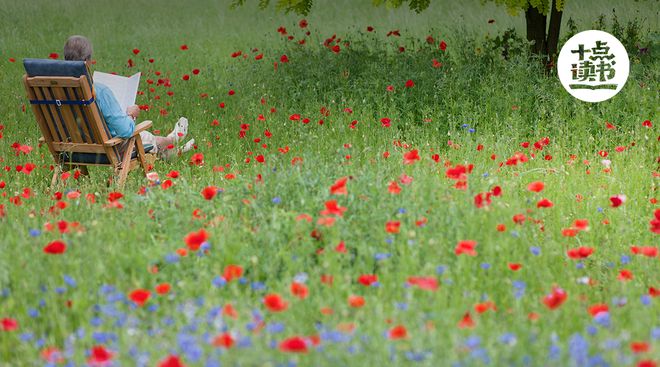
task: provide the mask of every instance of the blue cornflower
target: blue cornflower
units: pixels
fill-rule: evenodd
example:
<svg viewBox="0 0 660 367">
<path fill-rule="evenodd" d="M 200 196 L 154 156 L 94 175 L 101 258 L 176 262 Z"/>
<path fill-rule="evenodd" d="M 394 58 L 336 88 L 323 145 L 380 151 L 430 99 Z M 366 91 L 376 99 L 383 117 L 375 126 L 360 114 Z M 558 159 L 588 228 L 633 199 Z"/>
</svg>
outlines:
<svg viewBox="0 0 660 367">
<path fill-rule="evenodd" d="M 168 263 L 176 263 L 179 261 L 180 257 L 178 254 L 174 253 L 170 253 L 165 256 L 165 261 Z"/>
<path fill-rule="evenodd" d="M 586 365 L 588 357 L 589 344 L 588 344 L 587 340 L 582 337 L 579 333 L 575 333 L 570 338 L 568 347 L 569 353 L 576 365 L 581 366 Z"/>
<path fill-rule="evenodd" d="M 28 315 L 33 318 L 35 318 L 39 316 L 40 314 L 38 310 L 36 309 L 29 309 L 28 311 Z"/>
<path fill-rule="evenodd" d="M 275 197 L 272 199 L 272 203 L 276 204 L 280 204 L 281 202 L 281 198 L 279 197 Z"/>
<path fill-rule="evenodd" d="M 481 338 L 480 337 L 475 335 L 476 336 L 471 336 L 467 338 L 465 342 L 465 346 L 469 349 L 473 349 L 478 347 L 479 346 L 481 342 Z"/>
<path fill-rule="evenodd" d="M 474 128 L 470 128 L 468 131 L 471 133 L 474 133 L 476 130 Z"/>
<path fill-rule="evenodd" d="M 487 263 L 481 263 L 480 266 L 482 269 L 487 270 L 491 268 L 491 264 Z"/>
<path fill-rule="evenodd" d="M 393 255 L 389 253 L 378 253 L 374 255 L 374 259 L 377 261 L 385 260 L 390 258 Z"/>
<path fill-rule="evenodd" d="M 29 235 L 32 237 L 38 237 L 41 233 L 41 231 L 37 229 L 30 229 L 29 231 Z"/>
<path fill-rule="evenodd" d="M 600 312 L 594 316 L 594 321 L 598 324 L 604 327 L 610 327 L 611 325 L 611 320 L 610 313 L 608 312 Z"/>
<path fill-rule="evenodd" d="M 446 270 L 446 266 L 444 265 L 440 265 L 436 267 L 436 274 L 440 275 L 444 274 L 445 270 Z"/>
<path fill-rule="evenodd" d="M 509 345 L 515 345 L 517 341 L 515 334 L 511 333 L 506 333 L 502 335 L 501 335 L 499 339 L 499 340 L 502 344 Z"/>
<path fill-rule="evenodd" d="M 215 287 L 220 288 L 225 286 L 227 282 L 226 281 L 223 276 L 217 276 L 213 278 L 212 283 Z"/>
<path fill-rule="evenodd" d="M 539 256 L 541 252 L 541 248 L 536 246 L 533 246 L 529 248 L 531 253 L 535 256 Z"/>
<path fill-rule="evenodd" d="M 71 277 L 67 275 L 63 275 L 64 282 L 71 287 L 74 288 L 77 286 L 77 282 Z"/>
<path fill-rule="evenodd" d="M 628 264 L 630 261 L 630 257 L 627 255 L 622 255 L 620 259 L 621 264 L 624 265 Z"/>
<path fill-rule="evenodd" d="M 264 290 L 266 289 L 266 285 L 262 282 L 256 281 L 251 283 L 251 287 L 253 291 L 259 291 Z"/>
<path fill-rule="evenodd" d="M 283 323 L 279 323 L 273 322 L 274 323 L 269 323 L 266 327 L 266 331 L 272 334 L 280 333 L 284 331 L 285 327 Z"/>
</svg>

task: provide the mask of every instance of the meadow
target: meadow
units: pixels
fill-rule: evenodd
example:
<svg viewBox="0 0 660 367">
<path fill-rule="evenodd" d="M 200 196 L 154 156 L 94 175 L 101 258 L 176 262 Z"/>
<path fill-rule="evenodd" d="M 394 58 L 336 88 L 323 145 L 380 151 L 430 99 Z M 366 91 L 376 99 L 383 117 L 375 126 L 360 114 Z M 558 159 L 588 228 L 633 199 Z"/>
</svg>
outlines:
<svg viewBox="0 0 660 367">
<path fill-rule="evenodd" d="M 615 33 L 621 26 L 631 60 L 630 78 L 620 94 L 608 101 L 592 105 L 575 99 L 529 55 L 524 40 L 524 20 L 491 3 L 437 1 L 423 14 L 372 7 L 369 1 L 319 1 L 308 17 L 258 10 L 254 2 L 231 11 L 227 1 L 0 1 L 0 260 L 0 366 L 415 366 L 655 366 L 660 364 L 660 226 L 659 43 L 658 7 L 655 1 L 569 1 L 562 38 L 567 37 L 569 16 L 579 31 L 599 27 Z M 84 34 L 94 43 L 95 70 L 131 75 L 141 70 L 140 119 L 154 121 L 154 130 L 167 134 L 179 116 L 186 116 L 197 148 L 171 161 L 156 160 L 152 168 L 158 179 L 149 181 L 136 169 L 123 188 L 106 185 L 110 169 L 92 168 L 89 177 L 70 172 L 51 189 L 52 156 L 38 141 L 40 134 L 21 83 L 23 58 L 62 58 L 64 41 L 72 34 Z"/>
</svg>

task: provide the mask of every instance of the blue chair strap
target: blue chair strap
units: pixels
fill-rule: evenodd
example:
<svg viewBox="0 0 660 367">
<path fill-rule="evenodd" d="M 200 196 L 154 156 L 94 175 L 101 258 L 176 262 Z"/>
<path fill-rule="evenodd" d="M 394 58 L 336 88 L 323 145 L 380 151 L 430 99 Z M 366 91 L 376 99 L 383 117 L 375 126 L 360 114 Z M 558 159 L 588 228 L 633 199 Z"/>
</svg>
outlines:
<svg viewBox="0 0 660 367">
<path fill-rule="evenodd" d="M 59 106 L 64 105 L 89 105 L 94 102 L 94 96 L 88 100 L 61 100 L 57 99 L 53 100 L 30 100 L 30 104 L 37 105 L 55 105 Z"/>
</svg>

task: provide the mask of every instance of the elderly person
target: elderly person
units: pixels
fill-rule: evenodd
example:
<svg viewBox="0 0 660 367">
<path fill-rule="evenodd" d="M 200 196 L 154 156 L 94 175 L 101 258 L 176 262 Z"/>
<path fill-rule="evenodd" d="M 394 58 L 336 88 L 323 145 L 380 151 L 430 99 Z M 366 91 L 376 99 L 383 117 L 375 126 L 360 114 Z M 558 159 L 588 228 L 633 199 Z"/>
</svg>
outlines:
<svg viewBox="0 0 660 367">
<path fill-rule="evenodd" d="M 128 138 L 133 134 L 136 120 L 140 112 L 138 105 L 129 106 L 126 111 L 122 111 L 112 91 L 106 86 L 100 83 L 95 83 L 95 87 L 97 104 L 105 120 L 112 137 Z M 160 158 L 167 159 L 175 155 L 178 151 L 185 152 L 192 149 L 194 145 L 194 139 L 189 140 L 182 148 L 174 149 L 177 144 L 185 138 L 188 128 L 188 120 L 182 116 L 177 122 L 173 130 L 166 136 L 156 136 L 146 130 L 140 133 L 143 143 L 154 145 L 154 151 Z M 90 62 L 92 55 L 92 45 L 86 37 L 76 35 L 69 38 L 64 47 L 64 54 L 65 60 L 69 60 Z"/>
</svg>

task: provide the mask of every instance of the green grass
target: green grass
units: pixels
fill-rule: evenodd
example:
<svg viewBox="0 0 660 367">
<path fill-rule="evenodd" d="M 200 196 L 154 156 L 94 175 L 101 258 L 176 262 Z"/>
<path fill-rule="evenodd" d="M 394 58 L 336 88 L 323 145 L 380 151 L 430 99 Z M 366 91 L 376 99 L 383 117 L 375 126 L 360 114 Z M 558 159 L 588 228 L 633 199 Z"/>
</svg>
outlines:
<svg viewBox="0 0 660 367">
<path fill-rule="evenodd" d="M 5 215 L 0 220 L 0 318 L 13 318 L 19 322 L 18 331 L 0 331 L 0 366 L 45 365 L 40 353 L 48 347 L 58 348 L 74 365 L 84 365 L 93 346 L 103 345 L 112 351 L 115 365 L 155 365 L 170 354 L 178 354 L 187 365 L 204 365 L 209 360 L 232 366 L 319 365 L 482 365 L 486 355 L 492 365 L 580 365 L 578 335 L 587 342 L 586 353 L 618 366 L 660 358 L 658 297 L 647 300 L 650 287 L 660 288 L 659 260 L 631 254 L 630 246 L 658 246 L 658 235 L 648 230 L 658 200 L 658 105 L 657 10 L 654 2 L 569 2 L 566 13 L 584 30 L 614 7 L 620 23 L 636 22 L 651 55 L 631 54 L 630 78 L 622 91 L 612 100 L 597 104 L 579 103 L 523 52 L 506 61 L 488 47 L 490 40 L 512 26 L 524 35 L 524 17 L 513 17 L 491 3 L 436 2 L 420 16 L 403 9 L 393 11 L 345 1 L 319 3 L 308 18 L 311 35 L 302 47 L 275 32 L 282 25 L 298 40 L 305 37 L 297 16 L 257 11 L 254 4 L 229 12 L 226 2 L 185 2 L 115 3 L 41 1 L 3 3 L 0 15 L 0 129 L 1 197 Z M 38 144 L 39 132 L 21 84 L 23 58 L 60 53 L 67 36 L 83 33 L 94 43 L 95 70 L 143 74 L 138 104 L 151 106 L 139 118 L 154 120 L 154 129 L 167 133 L 179 116 L 188 116 L 204 166 L 190 165 L 191 152 L 173 161 L 157 161 L 154 168 L 162 182 L 172 169 L 181 173 L 170 189 L 152 185 L 135 170 L 122 190 L 121 209 L 106 207 L 108 194 L 120 188 L 104 185 L 110 170 L 92 168 L 90 177 L 70 179 L 50 191 L 52 156 Z M 210 250 L 170 261 L 190 231 L 208 230 Z M 320 346 L 298 355 L 279 351 L 279 342 L 294 335 L 322 337 Z M 137 307 L 126 297 L 135 288 L 151 289 L 166 281 L 173 286 L 168 296 L 153 295 L 144 307 Z M 455 164 L 474 164 L 466 190 L 457 190 L 444 171 Z M 317 223 L 326 201 L 333 199 L 348 210 L 330 228 Z M 548 310 L 540 300 L 556 285 L 568 292 L 568 300 L 557 310 Z M 404 286 L 409 276 L 437 276 L 440 287 L 434 292 Z M 229 263 L 244 267 L 244 280 L 213 286 Z M 261 300 L 267 293 L 279 293 L 290 306 L 282 314 L 268 311 Z M 601 302 L 609 305 L 610 327 L 597 324 L 586 309 Z M 475 208 L 474 195 L 500 185 L 502 192 L 487 208 Z M 232 332 L 239 344 L 228 350 L 211 346 L 212 339 L 224 331 Z M 306 278 L 310 296 L 302 301 L 289 294 L 292 281 Z M 336 55 L 320 45 L 334 34 L 351 44 Z M 454 255 L 458 240 L 477 240 L 477 256 Z M 589 220 L 590 229 L 568 239 L 561 232 L 580 218 Z M 43 246 L 58 238 L 68 243 L 65 255 L 44 255 Z M 581 262 L 567 258 L 567 249 L 590 246 L 596 253 Z M 406 174 L 414 179 L 397 195 L 388 193 L 388 184 Z M 331 195 L 328 188 L 340 177 L 348 177 L 348 195 Z M 387 340 L 386 331 L 399 323 L 407 328 L 408 339 Z M 238 310 L 238 318 L 207 315 L 229 303 Z M 366 287 L 356 281 L 361 274 L 378 274 L 379 287 Z M 169 77 L 173 87 L 148 90 L 147 80 Z M 517 166 L 500 165 L 519 151 L 531 159 Z M 541 152 L 520 146 L 546 137 L 551 141 Z M 498 309 L 477 315 L 473 305 L 490 300 Z M 477 325 L 471 330 L 456 327 L 468 310 Z M 417 148 L 422 160 L 404 166 L 403 154 Z M 53 211 L 55 190 L 65 194 L 66 209 Z M 209 184 L 223 189 L 209 202 L 200 193 Z M 353 294 L 365 297 L 364 308 L 350 308 L 346 299 Z M 649 342 L 650 352 L 633 354 L 630 343 Z M 352 323 L 354 332 L 340 332 L 346 341 L 331 341 L 329 331 L 344 330 Z M 386 221 L 401 221 L 400 234 L 385 233 Z M 622 193 L 628 198 L 621 207 L 611 208 L 609 198 Z M 15 155 L 13 142 L 34 147 L 31 153 Z M 527 185 L 534 181 L 546 182 L 542 193 L 528 192 Z M 80 225 L 61 235 L 56 227 L 59 221 Z M 622 268 L 635 274 L 630 282 L 616 280 Z M 256 333 L 247 327 L 262 317 L 266 327 Z M 607 151 L 612 171 L 604 171 L 600 151 Z M 15 170 L 29 162 L 38 166 L 28 175 Z M 541 197 L 553 201 L 553 208 L 536 208 Z M 319 282 L 324 274 L 335 276 L 332 287 Z M 181 77 L 197 67 L 201 73 L 184 82 Z M 511 219 L 518 213 L 529 217 L 521 226 Z M 340 240 L 346 243 L 347 254 L 333 251 Z M 292 113 L 311 120 L 309 124 L 290 120 Z M 245 138 L 238 138 L 242 123 L 250 125 Z M 79 199 L 66 199 L 66 192 L 81 191 Z M 520 271 L 509 271 L 508 263 L 521 263 Z M 383 117 L 391 118 L 392 127 L 380 127 Z M 248 55 L 247 59 L 230 57 L 236 50 Z M 446 52 L 437 50 L 440 39 L 448 44 Z M 384 35 L 400 28 L 400 39 Z M 298 220 L 299 214 L 309 214 L 313 221 Z M 75 286 L 65 284 L 65 275 L 75 280 Z M 561 348 L 552 360 L 551 345 Z M 96 203 L 87 203 L 86 194 L 94 195 Z M 523 281 L 524 296 L 515 292 Z M 432 58 L 444 64 L 433 69 Z M 416 87 L 403 88 L 409 78 Z M 425 43 L 431 33 L 436 45 Z M 27 187 L 33 196 L 21 197 Z M 332 307 L 331 316 L 319 312 Z"/>
</svg>

